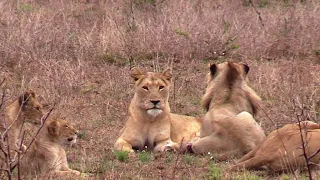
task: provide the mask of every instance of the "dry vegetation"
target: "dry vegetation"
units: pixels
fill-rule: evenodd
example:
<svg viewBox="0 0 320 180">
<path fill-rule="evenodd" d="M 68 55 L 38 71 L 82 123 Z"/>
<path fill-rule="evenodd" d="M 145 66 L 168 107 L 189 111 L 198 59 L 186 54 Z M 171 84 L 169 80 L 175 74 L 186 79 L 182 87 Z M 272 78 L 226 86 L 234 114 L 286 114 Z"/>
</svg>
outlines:
<svg viewBox="0 0 320 180">
<path fill-rule="evenodd" d="M 250 84 L 264 100 L 263 108 L 265 112 L 260 113 L 258 120 L 267 133 L 276 128 L 269 119 L 272 119 L 277 127 L 296 121 L 294 101 L 308 112 L 308 119 L 320 123 L 320 2 L 316 0 L 299 1 L 295 0 L 254 0 L 253 3 L 261 14 L 262 22 L 248 0 L 183 1 L 149 0 L 114 1 L 110 0 L 17 0 L 1 0 L 0 8 L 0 81 L 5 78 L 5 84 L 1 88 L 6 90 L 6 103 L 10 102 L 27 88 L 33 89 L 41 98 L 42 103 L 56 104 L 53 114 L 60 117 L 67 117 L 80 131 L 79 140 L 76 146 L 68 149 L 68 157 L 71 168 L 87 173 L 91 173 L 92 178 L 123 179 L 220 179 L 292 179 L 294 175 L 269 175 L 265 172 L 237 172 L 230 174 L 224 171 L 226 163 L 209 162 L 209 156 L 204 157 L 180 154 L 153 155 L 148 152 L 139 153 L 135 157 L 118 161 L 112 149 L 114 143 L 125 120 L 128 105 L 133 93 L 133 85 L 129 74 L 131 66 L 137 66 L 150 71 L 171 67 L 174 74 L 174 85 L 171 92 L 170 104 L 173 112 L 190 115 L 200 116 L 204 113 L 200 105 L 200 99 L 203 94 L 205 86 L 204 80 L 208 63 L 228 60 L 245 61 L 251 66 Z M 306 175 L 295 175 L 301 178 Z"/>
</svg>

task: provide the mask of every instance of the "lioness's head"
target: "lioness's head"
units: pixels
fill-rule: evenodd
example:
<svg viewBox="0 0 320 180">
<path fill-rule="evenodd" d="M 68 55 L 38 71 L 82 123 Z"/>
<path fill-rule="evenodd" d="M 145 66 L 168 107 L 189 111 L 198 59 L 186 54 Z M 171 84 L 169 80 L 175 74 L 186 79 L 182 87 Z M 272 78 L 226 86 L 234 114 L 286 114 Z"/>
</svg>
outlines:
<svg viewBox="0 0 320 180">
<path fill-rule="evenodd" d="M 47 126 L 48 134 L 49 138 L 51 139 L 59 142 L 59 144 L 64 145 L 71 145 L 75 143 L 76 143 L 77 136 L 78 132 L 72 125 L 65 120 L 61 119 L 55 119 L 50 121 L 49 121 Z"/>
<path fill-rule="evenodd" d="M 36 99 L 36 97 L 35 93 L 31 90 L 28 90 L 24 92 L 24 94 L 19 97 L 18 101 L 21 108 L 21 110 L 24 116 L 24 121 L 27 122 L 34 124 L 41 124 L 41 119 L 44 113 L 43 109 L 43 105 Z"/>
<path fill-rule="evenodd" d="M 254 115 L 259 107 L 258 103 L 262 100 L 260 98 L 247 84 L 247 76 L 250 69 L 248 65 L 244 63 L 225 62 L 218 64 L 210 64 L 209 67 L 210 70 L 207 76 L 207 88 L 205 94 L 202 99 L 202 106 L 207 110 L 209 110 L 212 101 L 220 101 L 223 103 L 230 101 L 235 101 L 239 103 L 239 101 L 243 101 L 242 105 L 243 104 L 249 104 L 250 108 L 250 113 Z M 244 95 L 243 99 L 240 98 L 240 94 Z"/>
<path fill-rule="evenodd" d="M 171 84 L 172 74 L 170 69 L 165 70 L 161 73 L 148 72 L 144 73 L 137 68 L 133 68 L 131 75 L 135 82 L 135 93 L 133 101 L 138 108 L 142 110 L 147 112 L 147 114 L 153 117 L 156 117 L 160 115 L 165 111 L 169 111 L 168 99 L 169 97 L 169 91 Z"/>
<path fill-rule="evenodd" d="M 220 81 L 227 82 L 229 86 L 230 86 L 237 82 L 245 82 L 247 75 L 250 69 L 248 65 L 245 63 L 239 63 L 227 62 L 223 62 L 225 63 L 215 64 L 216 63 L 210 64 L 210 71 L 207 76 L 207 83 L 210 84 L 210 82 L 215 81 L 215 82 Z"/>
</svg>

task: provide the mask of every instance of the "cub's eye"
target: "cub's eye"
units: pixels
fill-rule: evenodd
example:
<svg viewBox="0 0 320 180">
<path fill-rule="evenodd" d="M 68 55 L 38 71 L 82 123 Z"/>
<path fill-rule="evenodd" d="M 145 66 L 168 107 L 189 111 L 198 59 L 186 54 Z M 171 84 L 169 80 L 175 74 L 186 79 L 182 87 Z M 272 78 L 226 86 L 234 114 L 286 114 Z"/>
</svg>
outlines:
<svg viewBox="0 0 320 180">
<path fill-rule="evenodd" d="M 159 90 L 165 89 L 164 88 L 164 86 L 159 86 Z"/>
<path fill-rule="evenodd" d="M 36 110 L 40 112 L 40 107 L 35 107 Z"/>
<path fill-rule="evenodd" d="M 141 87 L 143 88 L 143 89 L 148 91 L 148 87 L 146 86 Z"/>
<path fill-rule="evenodd" d="M 67 125 L 65 125 L 65 128 L 69 128 L 69 126 Z"/>
</svg>

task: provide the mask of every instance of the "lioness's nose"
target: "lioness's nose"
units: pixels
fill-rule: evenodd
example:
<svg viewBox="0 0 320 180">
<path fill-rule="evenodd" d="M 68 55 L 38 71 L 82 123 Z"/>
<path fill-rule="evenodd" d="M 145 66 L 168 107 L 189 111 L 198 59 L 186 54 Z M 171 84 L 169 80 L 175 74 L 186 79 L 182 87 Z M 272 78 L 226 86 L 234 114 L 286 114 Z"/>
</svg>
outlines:
<svg viewBox="0 0 320 180">
<path fill-rule="evenodd" d="M 155 107 L 160 101 L 161 100 L 159 100 L 150 100 L 150 102 L 154 104 Z"/>
</svg>

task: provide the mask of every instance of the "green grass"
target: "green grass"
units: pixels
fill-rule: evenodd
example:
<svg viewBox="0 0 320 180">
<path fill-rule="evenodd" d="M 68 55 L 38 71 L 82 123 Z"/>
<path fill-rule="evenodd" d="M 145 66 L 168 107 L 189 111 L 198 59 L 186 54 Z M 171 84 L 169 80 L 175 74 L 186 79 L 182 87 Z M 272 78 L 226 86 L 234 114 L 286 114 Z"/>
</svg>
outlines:
<svg viewBox="0 0 320 180">
<path fill-rule="evenodd" d="M 222 172 L 221 167 L 220 167 L 217 165 L 213 163 L 210 163 L 209 168 L 208 175 L 208 179 L 213 180 L 218 180 L 222 179 Z"/>
<path fill-rule="evenodd" d="M 150 152 L 142 151 L 137 154 L 139 158 L 140 161 L 143 162 L 150 162 L 153 158 L 151 153 Z"/>
<path fill-rule="evenodd" d="M 129 157 L 129 152 L 125 151 L 116 151 L 114 152 L 116 156 L 116 159 L 122 162 L 127 162 Z"/>
<path fill-rule="evenodd" d="M 166 163 L 170 163 L 173 162 L 174 156 L 172 153 L 166 153 L 165 161 Z"/>
<path fill-rule="evenodd" d="M 192 165 L 190 164 L 195 164 L 197 160 L 198 159 L 194 156 L 189 154 L 185 154 L 184 157 L 184 162 L 187 164 Z"/>
</svg>

